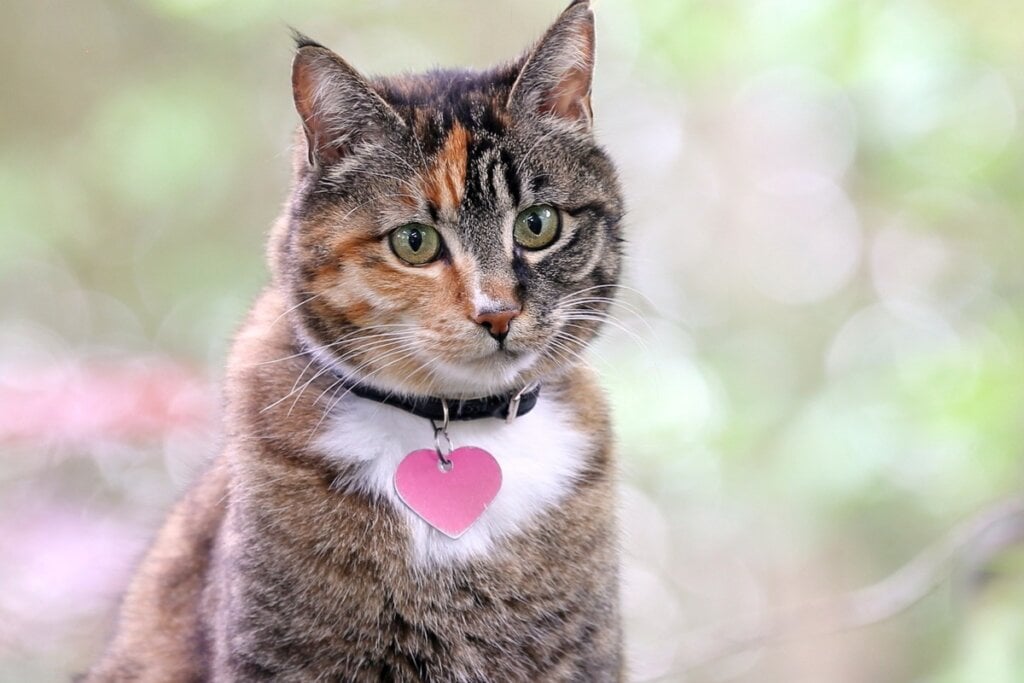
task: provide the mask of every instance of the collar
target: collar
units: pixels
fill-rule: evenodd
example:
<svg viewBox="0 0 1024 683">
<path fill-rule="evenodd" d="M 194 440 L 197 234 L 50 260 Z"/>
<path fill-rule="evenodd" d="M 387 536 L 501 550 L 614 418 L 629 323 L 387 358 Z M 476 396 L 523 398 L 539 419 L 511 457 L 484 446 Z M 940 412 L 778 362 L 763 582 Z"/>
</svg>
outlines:
<svg viewBox="0 0 1024 683">
<path fill-rule="evenodd" d="M 401 409 L 414 415 L 435 421 L 460 420 L 464 421 L 488 418 L 504 419 L 509 422 L 528 413 L 535 407 L 540 391 L 540 385 L 530 385 L 518 391 L 472 399 L 447 399 L 442 397 L 424 396 L 409 397 L 389 392 L 383 392 L 367 385 L 358 383 L 335 373 L 339 380 L 355 395 Z"/>
<path fill-rule="evenodd" d="M 517 391 L 471 399 L 453 399 L 429 396 L 406 396 L 391 392 L 385 392 L 357 381 L 340 373 L 331 366 L 330 371 L 342 386 L 355 395 L 401 409 L 414 415 L 435 421 L 459 420 L 463 421 L 490 418 L 503 419 L 510 423 L 517 417 L 525 415 L 535 407 L 540 391 L 540 385 L 536 383 L 528 385 Z M 311 352 L 302 345 L 300 349 L 316 358 L 317 354 Z"/>
</svg>

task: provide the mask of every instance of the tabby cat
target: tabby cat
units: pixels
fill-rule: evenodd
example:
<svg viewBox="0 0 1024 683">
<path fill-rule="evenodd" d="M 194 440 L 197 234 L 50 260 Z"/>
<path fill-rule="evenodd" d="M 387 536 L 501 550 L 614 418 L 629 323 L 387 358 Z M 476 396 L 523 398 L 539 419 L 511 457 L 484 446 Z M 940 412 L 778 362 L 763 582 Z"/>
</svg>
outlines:
<svg viewBox="0 0 1024 683">
<path fill-rule="evenodd" d="M 268 257 L 272 277 L 234 342 L 227 373 L 225 448 L 174 509 L 123 598 L 116 635 L 86 681 L 610 681 L 624 678 L 618 592 L 615 474 L 607 405 L 580 355 L 600 327 L 620 272 L 622 201 L 614 167 L 593 137 L 590 98 L 594 52 L 593 14 L 587 0 L 576 0 L 523 58 L 487 71 L 447 70 L 385 78 L 366 78 L 325 47 L 298 35 L 292 75 L 294 102 L 300 116 L 290 200 L 270 235 Z"/>
</svg>

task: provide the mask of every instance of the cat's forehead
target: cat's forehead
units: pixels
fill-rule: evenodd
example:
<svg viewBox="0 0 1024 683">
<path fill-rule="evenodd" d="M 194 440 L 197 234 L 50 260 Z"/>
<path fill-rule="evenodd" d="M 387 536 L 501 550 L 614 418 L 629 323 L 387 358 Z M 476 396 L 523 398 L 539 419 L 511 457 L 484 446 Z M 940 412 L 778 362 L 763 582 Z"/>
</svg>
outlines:
<svg viewBox="0 0 1024 683">
<path fill-rule="evenodd" d="M 432 218 L 479 213 L 478 219 L 498 208 L 511 208 L 519 205 L 523 192 L 517 149 L 522 130 L 515 126 L 507 103 L 518 69 L 515 65 L 483 72 L 437 71 L 378 80 L 375 84 L 384 98 L 404 120 L 414 139 L 414 157 L 418 158 L 420 170 L 417 184 L 432 213 Z"/>
<path fill-rule="evenodd" d="M 465 149 L 472 157 L 507 137 L 512 121 L 508 106 L 508 98 L 516 79 L 518 66 L 510 65 L 484 71 L 440 70 L 375 79 L 374 85 L 384 100 L 398 113 L 416 140 L 418 151 L 425 155 L 446 154 L 453 148 L 450 140 L 453 135 L 460 137 L 467 132 L 470 143 Z"/>
<path fill-rule="evenodd" d="M 514 144 L 504 132 L 486 129 L 456 119 L 444 133 L 435 152 L 428 158 L 424 172 L 420 174 L 418 183 L 434 222 L 446 222 L 459 232 L 466 245 L 480 257 L 494 250 L 503 251 L 504 246 L 487 237 L 490 227 L 499 228 L 511 212 L 518 210 L 523 194 L 523 182 Z"/>
<path fill-rule="evenodd" d="M 490 103 L 504 107 L 520 68 L 516 63 L 482 71 L 437 69 L 419 73 L 410 73 L 373 79 L 373 86 L 387 102 L 400 112 L 404 109 L 413 108 L 451 114 L 461 118 L 474 105 Z"/>
</svg>

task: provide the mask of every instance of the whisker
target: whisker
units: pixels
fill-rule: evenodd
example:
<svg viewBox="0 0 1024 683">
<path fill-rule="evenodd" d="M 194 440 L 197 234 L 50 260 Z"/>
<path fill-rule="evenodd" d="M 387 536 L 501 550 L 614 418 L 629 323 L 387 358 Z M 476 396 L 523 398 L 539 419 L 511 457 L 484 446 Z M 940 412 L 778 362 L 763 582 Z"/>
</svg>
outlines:
<svg viewBox="0 0 1024 683">
<path fill-rule="evenodd" d="M 548 340 L 549 346 L 547 346 L 541 356 L 547 356 L 557 361 L 562 364 L 571 365 L 578 363 L 584 365 L 589 365 L 586 358 L 582 353 L 582 349 L 578 350 L 571 347 L 556 338 Z"/>
<path fill-rule="evenodd" d="M 385 327 L 383 326 L 370 326 L 347 334 L 335 341 L 306 349 L 290 355 L 253 364 L 253 366 L 260 366 L 272 364 L 288 360 L 312 353 L 329 349 L 339 345 L 355 337 L 360 337 L 360 341 L 365 341 L 376 338 L 385 336 L 393 333 L 387 332 L 379 334 L 361 336 L 362 330 L 371 330 L 375 327 Z M 408 325 L 408 327 L 419 327 L 415 325 Z"/>
<path fill-rule="evenodd" d="M 630 329 L 622 322 L 612 316 L 601 313 L 595 312 L 591 314 L 585 314 L 575 313 L 559 316 L 562 321 L 589 321 L 607 324 L 625 333 L 643 349 L 648 350 L 646 342 L 637 333 Z"/>
<path fill-rule="evenodd" d="M 305 390 L 315 379 L 328 371 L 334 370 L 336 366 L 341 364 L 351 357 L 360 353 L 371 353 L 376 355 L 355 368 L 350 374 L 357 375 L 361 369 L 382 358 L 387 358 L 397 351 L 402 351 L 416 343 L 413 339 L 400 338 L 395 340 L 378 342 L 371 346 L 354 350 L 340 359 L 334 364 L 325 364 L 323 369 L 313 378 L 305 384 L 296 397 L 288 411 L 288 416 L 291 414 Z M 323 393 L 313 402 L 314 406 L 323 395 Z M 382 350 L 387 350 L 382 356 L 377 356 Z"/>
<path fill-rule="evenodd" d="M 303 377 L 311 365 L 316 361 L 315 350 L 323 350 L 343 342 L 344 340 L 330 344 L 326 344 L 309 351 L 310 360 L 296 378 L 290 390 L 286 395 L 261 409 L 261 413 L 267 411 L 295 394 Z M 400 333 L 387 332 L 379 335 L 369 335 L 370 338 L 385 338 L 381 341 L 377 341 L 373 344 L 363 347 L 359 347 L 333 360 L 337 363 L 342 363 L 350 357 L 361 352 L 370 352 L 376 350 L 381 343 L 389 343 L 389 337 Z M 324 369 L 322 369 L 303 385 L 296 402 L 301 395 L 302 391 L 323 374 Z M 396 339 L 403 339 L 406 335 L 399 335 Z M 293 402 L 292 409 L 294 408 L 295 402 Z"/>
<path fill-rule="evenodd" d="M 273 327 L 275 325 L 284 317 L 288 314 L 322 295 L 323 293 L 312 294 L 312 295 L 287 309 L 271 322 L 269 327 Z"/>
<path fill-rule="evenodd" d="M 653 329 L 643 314 L 637 309 L 629 304 L 615 299 L 611 299 L 603 297 L 588 297 L 576 299 L 566 302 L 561 302 L 556 306 L 556 310 L 574 311 L 589 311 L 598 312 L 594 309 L 586 307 L 587 304 L 602 303 L 611 306 L 615 306 L 632 315 L 652 333 Z"/>
<path fill-rule="evenodd" d="M 561 300 L 556 306 L 561 307 L 568 305 L 576 305 L 590 303 L 604 303 L 613 306 L 618 306 L 642 318 L 642 313 L 640 309 L 630 303 L 613 297 L 593 296 L 579 296 Z"/>
<path fill-rule="evenodd" d="M 656 304 L 642 291 L 631 286 L 620 283 L 605 283 L 584 288 L 571 292 L 563 297 L 562 300 L 568 299 L 577 295 L 596 290 L 606 289 L 617 290 L 622 290 L 634 294 L 641 299 L 643 303 L 652 309 L 657 310 Z"/>
<path fill-rule="evenodd" d="M 404 353 L 415 347 L 408 340 L 396 340 L 394 343 L 399 345 L 394 348 L 389 347 L 393 344 L 387 344 L 388 349 L 385 353 L 381 353 L 382 348 L 380 347 L 373 349 L 374 357 L 366 361 L 351 371 L 351 375 L 357 375 L 360 370 L 375 362 L 384 360 L 399 353 Z M 317 398 L 312 401 L 314 405 L 318 403 L 329 390 L 325 390 Z M 344 381 L 340 377 L 338 381 Z"/>
<path fill-rule="evenodd" d="M 555 338 L 563 337 L 565 341 L 574 342 L 580 346 L 578 353 L 581 359 L 585 360 L 584 352 L 595 357 L 607 368 L 614 366 L 604 354 L 592 346 L 588 341 L 573 333 L 563 328 Z M 569 322 L 564 327 L 571 328 L 587 329 L 581 325 Z"/>
<path fill-rule="evenodd" d="M 307 370 L 312 366 L 315 361 L 315 357 L 310 353 L 310 358 L 306 365 L 296 378 L 290 391 L 282 397 L 268 405 L 263 407 L 260 411 L 261 414 L 271 409 L 285 400 L 293 394 L 304 376 Z M 310 381 L 310 382 L 314 381 L 319 374 L 318 372 Z"/>
<path fill-rule="evenodd" d="M 324 410 L 319 420 L 312 430 L 306 442 L 308 446 L 324 420 L 342 400 L 351 393 L 352 389 L 350 386 L 346 391 L 336 398 L 333 399 L 330 404 Z M 362 377 L 360 379 L 365 380 L 392 366 L 412 356 L 407 351 L 405 354 Z"/>
</svg>

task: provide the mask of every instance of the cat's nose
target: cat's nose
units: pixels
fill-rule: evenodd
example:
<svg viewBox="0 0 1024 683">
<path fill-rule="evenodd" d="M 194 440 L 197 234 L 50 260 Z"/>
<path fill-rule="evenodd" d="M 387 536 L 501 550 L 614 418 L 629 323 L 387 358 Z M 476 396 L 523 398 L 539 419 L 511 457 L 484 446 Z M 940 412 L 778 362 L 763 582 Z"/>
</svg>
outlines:
<svg viewBox="0 0 1024 683">
<path fill-rule="evenodd" d="M 504 340 L 508 333 L 511 321 L 521 313 L 521 308 L 517 306 L 513 308 L 508 308 L 485 310 L 475 315 L 472 319 L 489 331 L 491 336 L 498 340 L 499 342 Z"/>
</svg>

